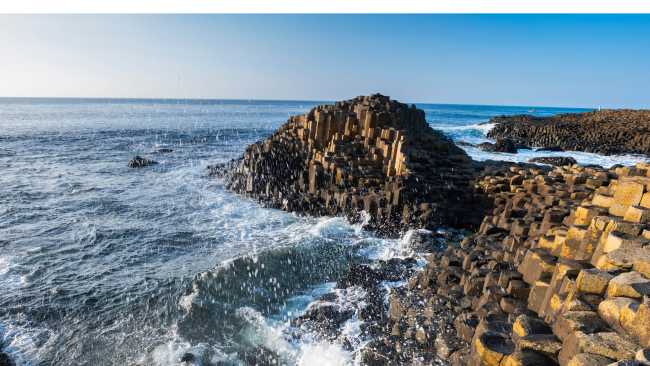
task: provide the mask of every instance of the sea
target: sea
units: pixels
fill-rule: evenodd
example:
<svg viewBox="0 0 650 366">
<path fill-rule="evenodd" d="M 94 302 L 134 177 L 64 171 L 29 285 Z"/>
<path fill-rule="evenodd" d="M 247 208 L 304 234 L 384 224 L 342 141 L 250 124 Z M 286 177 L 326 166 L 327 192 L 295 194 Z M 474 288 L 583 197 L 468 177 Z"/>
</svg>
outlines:
<svg viewBox="0 0 650 366">
<path fill-rule="evenodd" d="M 410 233 L 395 239 L 380 238 L 340 217 L 306 217 L 263 207 L 254 201 L 225 190 L 222 180 L 207 176 L 207 166 L 240 157 L 246 146 L 271 134 L 292 115 L 304 113 L 320 101 L 84 99 L 0 98 L 0 347 L 19 365 L 245 365 L 260 348 L 276 353 L 283 365 L 347 365 L 359 362 L 355 351 L 365 340 L 360 338 L 358 320 L 350 319 L 344 329 L 353 346 L 345 346 L 293 328 L 291 321 L 321 295 L 335 290 L 343 307 L 361 294 L 335 289 L 335 283 L 351 264 L 407 255 L 404 243 Z M 542 116 L 585 110 L 546 107 L 416 104 L 425 111 L 428 123 L 457 141 L 475 143 L 486 142 L 490 117 L 526 113 Z M 641 156 L 607 156 L 578 152 L 539 152 L 521 149 L 518 154 L 488 153 L 466 146 L 462 147 L 476 160 L 526 161 L 535 156 L 570 155 L 583 164 L 615 165 L 647 160 Z M 135 155 L 151 158 L 160 164 L 133 170 L 126 163 Z"/>
</svg>

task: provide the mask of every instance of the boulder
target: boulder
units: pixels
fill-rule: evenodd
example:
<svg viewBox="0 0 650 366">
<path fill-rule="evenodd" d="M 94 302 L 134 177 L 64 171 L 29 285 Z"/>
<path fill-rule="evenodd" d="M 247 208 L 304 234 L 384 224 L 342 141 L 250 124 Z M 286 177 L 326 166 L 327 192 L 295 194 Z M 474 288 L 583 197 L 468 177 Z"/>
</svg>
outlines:
<svg viewBox="0 0 650 366">
<path fill-rule="evenodd" d="M 508 139 L 497 139 L 495 143 L 491 143 L 487 142 L 483 143 L 477 145 L 480 149 L 489 152 L 494 152 L 513 153 L 517 153 L 517 146 L 512 140 Z"/>
<path fill-rule="evenodd" d="M 630 272 L 623 273 L 613 278 L 609 283 L 607 290 L 607 297 L 613 297 L 622 296 L 631 298 L 640 299 L 644 296 L 650 296 L 650 281 L 638 272 L 632 271 Z"/>
<path fill-rule="evenodd" d="M 588 334 L 579 331 L 575 331 L 564 342 L 559 355 L 559 360 L 561 365 L 565 365 L 576 355 L 580 353 L 589 353 L 609 358 L 613 360 L 631 359 L 634 358 L 637 346 L 633 343 L 625 339 L 615 332 L 607 332 Z"/>
<path fill-rule="evenodd" d="M 158 164 L 156 161 L 145 158 L 138 156 L 133 157 L 128 163 L 129 168 L 140 168 L 152 165 Z"/>
<path fill-rule="evenodd" d="M 585 269 L 581 270 L 576 280 L 576 289 L 583 293 L 595 294 L 600 295 L 604 295 L 610 281 L 614 276 L 607 272 L 595 268 L 591 269 Z"/>
</svg>

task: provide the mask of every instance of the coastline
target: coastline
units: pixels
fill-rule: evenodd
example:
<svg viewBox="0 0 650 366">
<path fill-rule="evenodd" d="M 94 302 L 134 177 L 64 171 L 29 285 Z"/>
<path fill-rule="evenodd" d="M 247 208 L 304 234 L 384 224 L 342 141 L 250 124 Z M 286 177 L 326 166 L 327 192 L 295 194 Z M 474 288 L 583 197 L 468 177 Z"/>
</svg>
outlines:
<svg viewBox="0 0 650 366">
<path fill-rule="evenodd" d="M 355 351 L 362 364 L 383 364 L 387 362 L 435 362 L 456 365 L 520 365 L 575 364 L 584 358 L 601 364 L 634 358 L 643 363 L 644 347 L 650 347 L 650 326 L 649 309 L 650 281 L 643 262 L 631 272 L 632 266 L 611 264 L 598 246 L 605 244 L 618 222 L 633 220 L 627 210 L 639 215 L 636 235 L 642 240 L 650 241 L 645 216 L 650 214 L 650 201 L 640 208 L 641 196 L 650 189 L 650 181 L 641 184 L 638 203 L 624 200 L 618 182 L 650 180 L 650 167 L 642 162 L 633 167 L 608 169 L 573 165 L 549 168 L 503 163 L 488 163 L 473 173 L 477 189 L 494 201 L 494 209 L 487 213 L 479 230 L 455 246 L 448 240 L 446 250 L 429 252 L 426 267 L 413 273 L 409 265 L 401 269 L 387 270 L 383 261 L 348 269 L 353 279 L 338 284 L 343 288 L 359 286 L 371 294 L 364 298 L 372 310 L 358 308 L 356 314 L 370 311 L 371 316 L 362 317 L 370 342 Z M 584 281 L 595 272 L 612 273 L 610 279 L 635 275 L 644 290 L 628 299 L 626 291 L 608 290 L 605 297 L 584 290 Z M 303 315 L 320 332 L 329 327 L 339 325 L 355 313 L 331 311 L 318 305 Z M 612 307 L 612 301 L 635 304 L 631 315 L 642 325 L 622 329 L 604 308 Z M 218 176 L 240 165 L 253 167 L 260 150 L 238 162 L 216 169 Z M 603 349 L 623 349 L 618 353 L 580 346 L 583 335 L 591 342 L 609 342 Z M 592 328 L 576 323 L 572 316 L 577 313 L 603 326 Z M 408 281 L 403 285 L 381 292 L 378 286 L 385 281 Z M 397 226 L 400 230 L 436 227 L 421 221 L 418 225 Z M 640 258 L 650 258 L 650 248 L 641 243 L 638 247 Z M 240 183 L 233 190 L 243 192 L 255 192 L 256 188 Z M 254 170 L 240 171 L 239 181 L 253 175 Z M 404 266 L 404 259 L 394 258 L 393 265 Z M 304 211 L 297 207 L 277 206 L 290 211 Z M 375 301 L 388 295 L 388 305 Z M 548 244 L 548 235 L 556 236 L 555 244 Z M 274 174 L 269 170 L 263 175 L 272 181 Z M 301 120 L 300 124 L 309 131 L 313 127 Z M 365 137 L 372 134 L 367 128 L 359 133 Z M 283 155 L 279 150 L 271 154 L 276 159 Z M 305 132 L 304 139 L 318 138 Z M 601 200 L 609 201 L 610 206 L 602 206 Z M 309 177 L 310 186 L 315 188 L 313 178 Z M 588 229 L 594 231 L 588 239 L 586 233 Z M 314 155 L 308 154 L 299 159 L 308 159 Z M 618 205 L 613 213 L 610 205 Z M 636 261 L 627 254 L 627 261 Z M 286 125 L 281 131 L 291 130 Z M 306 213 L 319 213 L 310 209 Z M 578 276 L 583 282 L 576 284 Z"/>
</svg>

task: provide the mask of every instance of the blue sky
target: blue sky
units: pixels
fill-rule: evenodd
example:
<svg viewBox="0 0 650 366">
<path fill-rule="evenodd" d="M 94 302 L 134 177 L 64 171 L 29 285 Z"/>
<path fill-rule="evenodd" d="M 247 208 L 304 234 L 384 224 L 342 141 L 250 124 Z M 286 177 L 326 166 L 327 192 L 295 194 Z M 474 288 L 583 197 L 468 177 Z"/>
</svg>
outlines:
<svg viewBox="0 0 650 366">
<path fill-rule="evenodd" d="M 638 15 L 128 15 L 41 15 L 35 16 L 1 15 L 0 23 L 0 96 L 135 97 L 337 100 L 378 91 L 404 101 L 416 102 L 587 107 L 650 107 L 650 16 Z"/>
</svg>

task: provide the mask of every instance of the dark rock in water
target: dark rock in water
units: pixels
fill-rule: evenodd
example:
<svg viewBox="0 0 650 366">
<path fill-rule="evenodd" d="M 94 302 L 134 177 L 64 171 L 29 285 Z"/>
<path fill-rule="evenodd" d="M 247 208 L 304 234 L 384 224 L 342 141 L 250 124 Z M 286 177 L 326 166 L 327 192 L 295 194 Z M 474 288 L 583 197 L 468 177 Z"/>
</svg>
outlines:
<svg viewBox="0 0 650 366">
<path fill-rule="evenodd" d="M 304 115 L 292 117 L 269 138 L 248 147 L 242 159 L 232 163 L 230 169 L 223 165 L 210 169 L 211 174 L 223 176 L 229 189 L 256 198 L 268 206 L 295 212 L 317 215 L 345 215 L 352 221 L 362 220 L 361 210 L 370 216 L 369 227 L 380 233 L 395 235 L 405 228 L 445 225 L 475 227 L 479 224 L 486 205 L 482 196 L 475 193 L 472 181 L 476 171 L 468 155 L 440 132 L 432 129 L 427 123 L 422 110 L 395 101 L 385 96 L 377 94 L 317 107 Z"/>
<path fill-rule="evenodd" d="M 570 157 L 559 156 L 557 157 L 538 157 L 530 159 L 529 162 L 534 163 L 539 163 L 551 165 L 555 166 L 559 166 L 572 165 L 578 163 L 574 158 Z"/>
<path fill-rule="evenodd" d="M 461 146 L 465 146 L 474 147 L 478 145 L 474 144 L 473 144 L 466 141 L 458 140 L 460 141 L 456 141 L 456 145 Z"/>
<path fill-rule="evenodd" d="M 343 309 L 340 305 L 328 302 L 316 302 L 311 305 L 303 315 L 292 320 L 291 322 L 293 326 L 297 326 L 306 325 L 318 331 L 319 333 L 327 335 L 333 335 L 340 331 L 340 326 L 347 320 L 351 318 L 354 313 L 354 311 L 350 309 Z"/>
<path fill-rule="evenodd" d="M 489 131 L 488 138 L 508 138 L 518 143 L 536 147 L 551 148 L 559 148 L 563 150 L 592 152 L 609 155 L 629 153 L 650 154 L 650 110 L 622 110 L 603 110 L 581 113 L 562 114 L 549 117 L 537 117 L 529 115 L 504 116 L 491 118 L 490 122 L 495 124 L 494 128 Z"/>
<path fill-rule="evenodd" d="M 156 149 L 156 153 L 170 153 L 174 151 L 173 149 L 169 148 L 161 148 L 157 150 Z"/>
<path fill-rule="evenodd" d="M 0 366 L 15 366 L 15 364 L 11 358 L 6 354 L 4 352 L 0 351 Z"/>
<path fill-rule="evenodd" d="M 492 152 L 516 153 L 517 153 L 517 146 L 512 140 L 508 139 L 498 139 L 494 144 L 487 142 L 477 145 L 479 148 L 485 151 Z"/>
<path fill-rule="evenodd" d="M 139 156 L 136 156 L 128 162 L 128 166 L 131 168 L 139 168 L 148 166 L 158 164 L 157 162 L 149 159 L 144 158 Z"/>
<path fill-rule="evenodd" d="M 195 355 L 189 352 L 188 352 L 184 354 L 183 354 L 180 359 L 180 362 L 191 363 L 195 362 L 196 358 Z"/>
</svg>

